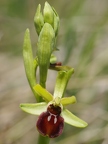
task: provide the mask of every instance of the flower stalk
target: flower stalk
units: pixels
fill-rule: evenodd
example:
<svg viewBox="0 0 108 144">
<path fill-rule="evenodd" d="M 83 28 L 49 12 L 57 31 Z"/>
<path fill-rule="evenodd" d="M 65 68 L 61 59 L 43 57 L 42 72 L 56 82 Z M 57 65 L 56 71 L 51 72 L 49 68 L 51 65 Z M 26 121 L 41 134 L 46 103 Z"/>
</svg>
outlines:
<svg viewBox="0 0 108 144">
<path fill-rule="evenodd" d="M 50 140 L 50 138 L 48 137 L 44 137 L 40 134 L 38 139 L 37 144 L 49 144 Z"/>
</svg>

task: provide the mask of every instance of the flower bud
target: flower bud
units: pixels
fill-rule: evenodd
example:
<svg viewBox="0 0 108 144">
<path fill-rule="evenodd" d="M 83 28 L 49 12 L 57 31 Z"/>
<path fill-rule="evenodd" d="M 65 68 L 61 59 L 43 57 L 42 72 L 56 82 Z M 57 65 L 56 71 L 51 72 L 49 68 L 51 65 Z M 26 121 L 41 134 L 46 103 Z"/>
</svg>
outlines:
<svg viewBox="0 0 108 144">
<path fill-rule="evenodd" d="M 39 4 L 37 8 L 37 10 L 34 18 L 34 22 L 37 33 L 39 35 L 40 32 L 44 24 L 44 20 L 43 16 L 41 12 L 41 5 Z"/>
<path fill-rule="evenodd" d="M 38 41 L 38 52 L 37 50 L 38 55 L 38 59 L 40 74 L 40 80 L 41 86 L 45 87 L 43 85 L 43 83 L 47 82 L 46 81 L 48 68 L 49 68 L 51 54 L 54 48 L 55 40 L 55 34 L 53 29 L 51 25 L 47 23 L 45 23 L 40 33 Z"/>
<path fill-rule="evenodd" d="M 54 26 L 55 36 L 57 36 L 59 27 L 59 17 L 55 9 L 53 7 L 54 15 Z"/>
<path fill-rule="evenodd" d="M 52 7 L 47 3 L 49 2 L 45 2 L 44 11 L 43 10 L 44 16 L 44 22 L 47 23 L 51 24 L 51 25 L 54 29 L 54 13 Z"/>
</svg>

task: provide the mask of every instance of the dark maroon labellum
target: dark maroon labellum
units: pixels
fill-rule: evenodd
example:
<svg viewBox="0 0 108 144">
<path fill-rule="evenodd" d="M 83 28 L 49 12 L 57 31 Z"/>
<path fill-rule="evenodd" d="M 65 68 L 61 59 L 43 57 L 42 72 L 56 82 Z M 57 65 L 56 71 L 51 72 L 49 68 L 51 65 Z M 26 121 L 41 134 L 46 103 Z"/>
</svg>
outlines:
<svg viewBox="0 0 108 144">
<path fill-rule="evenodd" d="M 64 120 L 60 115 L 61 111 L 61 107 L 57 106 L 55 106 L 52 104 L 50 104 L 47 109 L 47 111 L 42 113 L 39 117 L 36 125 L 39 132 L 44 136 L 49 136 L 50 138 L 54 138 L 58 136 L 62 133 L 64 125 Z"/>
</svg>

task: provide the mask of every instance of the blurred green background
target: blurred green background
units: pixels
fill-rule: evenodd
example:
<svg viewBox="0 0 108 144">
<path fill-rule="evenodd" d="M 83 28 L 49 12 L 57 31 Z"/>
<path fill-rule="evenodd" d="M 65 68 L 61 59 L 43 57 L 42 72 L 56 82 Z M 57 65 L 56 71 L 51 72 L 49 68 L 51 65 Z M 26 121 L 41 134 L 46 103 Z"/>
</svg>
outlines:
<svg viewBox="0 0 108 144">
<path fill-rule="evenodd" d="M 63 134 L 59 137 L 51 140 L 50 144 L 108 144 L 108 74 L 108 6 L 108 0 L 48 0 L 49 3 L 55 8 L 58 13 L 60 17 L 60 28 L 58 37 L 57 46 L 61 51 L 55 53 L 58 58 L 58 61 L 61 61 L 65 64 L 75 68 L 75 73 L 70 80 L 65 94 L 66 96 L 75 95 L 77 99 L 77 103 L 68 107 L 72 112 L 81 118 L 85 120 L 89 124 L 87 128 L 82 129 L 70 126 L 66 124 L 64 130 Z M 36 144 L 38 136 L 38 132 L 36 130 L 35 125 L 37 118 L 36 116 L 30 115 L 21 111 L 18 104 L 25 102 L 36 102 L 27 81 L 23 64 L 22 50 L 24 33 L 26 28 L 29 28 L 31 33 L 31 37 L 34 55 L 36 51 L 37 35 L 34 27 L 33 20 L 36 9 L 39 2 L 43 6 L 45 2 L 44 0 L 0 0 L 0 144 Z M 57 73 L 50 70 L 48 76 L 47 88 L 52 94 L 54 88 L 56 75 Z"/>
</svg>

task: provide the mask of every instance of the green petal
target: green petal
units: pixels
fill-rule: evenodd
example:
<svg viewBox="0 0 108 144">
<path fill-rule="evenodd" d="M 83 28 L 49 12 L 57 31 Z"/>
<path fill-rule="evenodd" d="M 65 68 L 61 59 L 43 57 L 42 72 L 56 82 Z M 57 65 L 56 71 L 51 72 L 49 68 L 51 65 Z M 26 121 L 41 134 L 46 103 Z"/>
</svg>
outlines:
<svg viewBox="0 0 108 144">
<path fill-rule="evenodd" d="M 20 104 L 20 108 L 24 111 L 31 114 L 35 115 L 39 115 L 43 112 L 46 111 L 47 107 L 47 103 L 46 102 L 42 102 L 40 103 L 24 103 Z"/>
<path fill-rule="evenodd" d="M 65 122 L 73 126 L 79 127 L 83 127 L 82 128 L 87 126 L 88 124 L 84 121 L 77 117 L 69 111 L 66 109 L 65 108 L 62 112 L 62 116 L 63 116 Z"/>
<path fill-rule="evenodd" d="M 72 104 L 76 102 L 76 100 L 75 96 L 70 96 L 72 97 L 65 97 L 61 99 L 61 103 L 64 107 L 65 104 L 65 106 L 71 104 Z"/>
<path fill-rule="evenodd" d="M 38 84 L 33 87 L 37 94 L 41 96 L 43 98 L 45 98 L 43 99 L 47 102 L 49 102 L 53 100 L 53 96 L 45 89 L 42 87 L 40 87 L 42 86 Z"/>
</svg>

